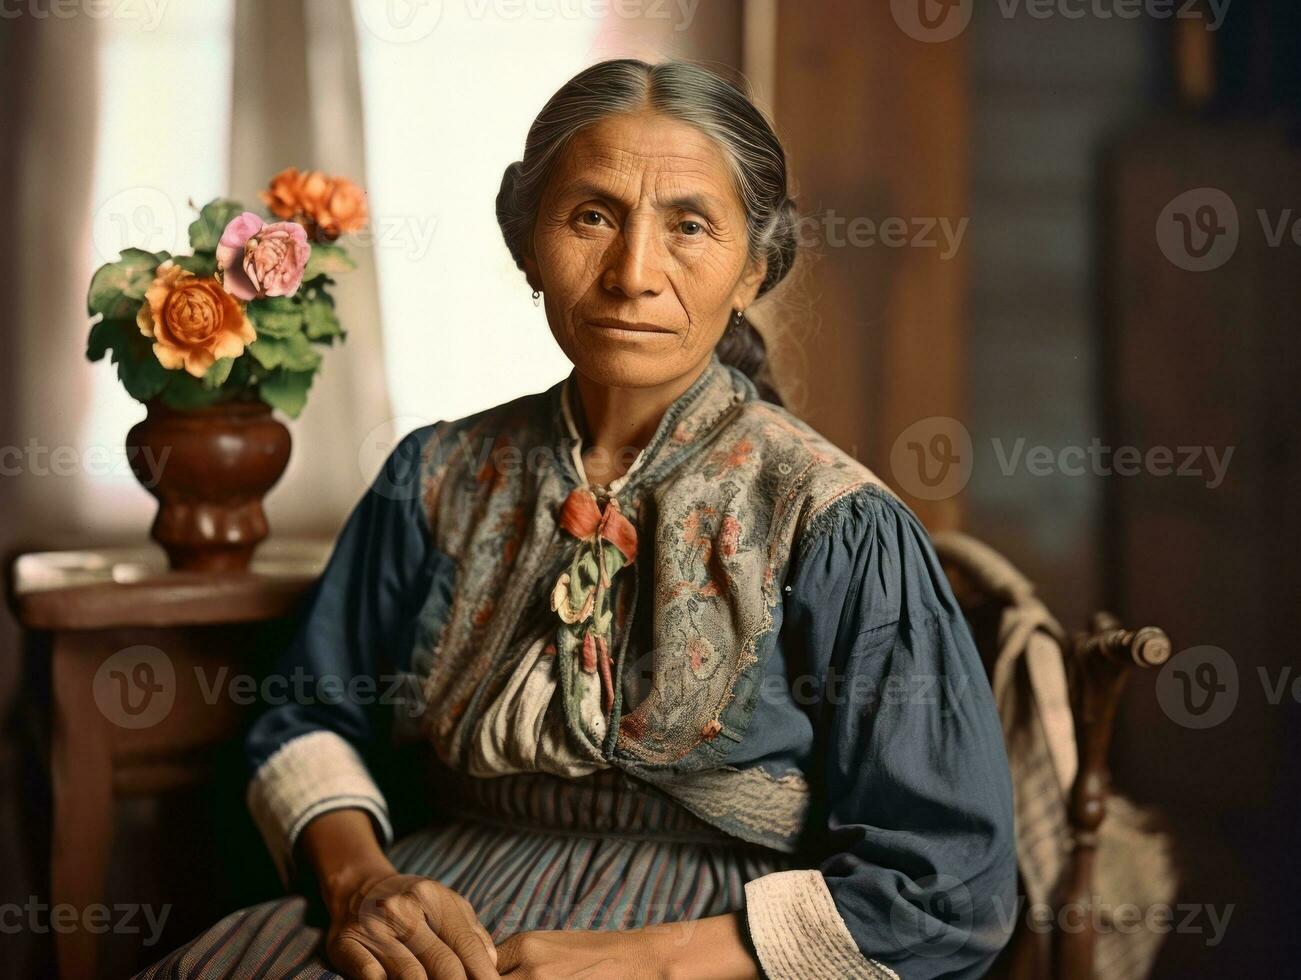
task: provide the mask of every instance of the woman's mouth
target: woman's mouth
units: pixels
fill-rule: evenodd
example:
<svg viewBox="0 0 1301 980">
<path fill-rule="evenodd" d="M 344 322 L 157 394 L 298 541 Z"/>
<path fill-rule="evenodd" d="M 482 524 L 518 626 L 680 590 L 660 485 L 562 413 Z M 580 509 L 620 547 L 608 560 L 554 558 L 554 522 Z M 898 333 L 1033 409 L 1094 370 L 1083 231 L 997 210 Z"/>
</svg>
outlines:
<svg viewBox="0 0 1301 980">
<path fill-rule="evenodd" d="M 672 330 L 649 322 L 621 320 L 612 318 L 589 318 L 586 322 L 604 334 L 629 338 L 642 338 L 647 335 L 662 334 L 673 334 Z"/>
</svg>

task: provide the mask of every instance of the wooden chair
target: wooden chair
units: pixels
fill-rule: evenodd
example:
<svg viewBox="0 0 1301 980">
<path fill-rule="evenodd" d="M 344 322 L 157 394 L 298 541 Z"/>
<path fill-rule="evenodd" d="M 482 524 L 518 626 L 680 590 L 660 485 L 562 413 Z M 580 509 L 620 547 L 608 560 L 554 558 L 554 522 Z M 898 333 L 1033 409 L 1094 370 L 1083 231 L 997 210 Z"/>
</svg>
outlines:
<svg viewBox="0 0 1301 980">
<path fill-rule="evenodd" d="M 1126 631 L 1112 614 L 1100 612 L 1093 615 L 1088 630 L 1068 634 L 1049 616 L 1043 625 L 1062 650 L 1079 764 L 1066 807 L 1071 846 L 1055 901 L 1058 908 L 1088 909 L 1095 892 L 1094 881 L 1099 831 L 1107 814 L 1110 785 L 1108 754 L 1116 712 L 1130 669 L 1160 666 L 1170 657 L 1171 645 L 1164 632 L 1154 627 Z M 982 660 L 992 679 L 999 652 L 999 631 L 1005 612 L 1015 603 L 1035 602 L 1031 585 L 1004 557 L 971 537 L 953 531 L 934 534 L 935 549 L 972 629 Z M 1029 928 L 1025 915 L 1020 915 L 1012 940 L 988 976 L 1032 980 L 1094 980 L 1095 916 L 1085 914 L 1081 928 L 1036 931 Z"/>
</svg>

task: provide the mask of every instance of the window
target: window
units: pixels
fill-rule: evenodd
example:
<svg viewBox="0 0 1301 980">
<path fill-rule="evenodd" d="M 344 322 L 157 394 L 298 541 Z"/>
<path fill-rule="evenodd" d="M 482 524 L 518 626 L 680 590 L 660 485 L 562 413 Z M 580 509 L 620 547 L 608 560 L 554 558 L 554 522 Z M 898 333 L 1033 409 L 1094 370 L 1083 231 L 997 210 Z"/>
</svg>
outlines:
<svg viewBox="0 0 1301 980">
<path fill-rule="evenodd" d="M 106 17 L 99 23 L 99 117 L 92 197 L 94 205 L 88 271 L 117 258 L 121 248 L 138 247 L 153 251 L 188 251 L 188 226 L 196 214 L 189 201 L 199 204 L 228 192 L 233 6 L 232 0 L 209 0 L 203 3 L 172 4 L 161 17 Z M 93 391 L 81 438 L 86 478 L 79 481 L 76 504 L 80 526 L 136 532 L 151 521 L 157 504 L 141 488 L 124 461 L 123 442 L 129 427 L 144 416 L 144 407 L 127 395 L 107 362 L 88 366 Z M 94 458 L 113 461 L 91 467 Z"/>
<path fill-rule="evenodd" d="M 534 307 L 523 273 L 514 266 L 495 222 L 495 200 L 505 165 L 520 158 L 528 126 L 550 93 L 592 60 L 602 21 L 579 4 L 533 9 L 529 4 L 457 3 L 406 4 L 363 0 L 355 7 L 365 112 L 367 172 L 392 406 L 403 431 L 439 418 L 456 418 L 530 392 L 542 390 L 568 373 L 570 364 L 551 338 L 542 309 Z"/>
</svg>

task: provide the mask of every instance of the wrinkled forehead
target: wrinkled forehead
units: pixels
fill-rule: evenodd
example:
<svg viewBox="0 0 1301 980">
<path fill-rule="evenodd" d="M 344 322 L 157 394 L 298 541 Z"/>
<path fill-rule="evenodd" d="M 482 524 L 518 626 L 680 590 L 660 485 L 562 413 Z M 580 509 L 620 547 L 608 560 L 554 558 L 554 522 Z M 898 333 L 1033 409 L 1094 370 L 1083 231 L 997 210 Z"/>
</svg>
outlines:
<svg viewBox="0 0 1301 980">
<path fill-rule="evenodd" d="M 579 132 L 560 153 L 549 183 L 553 197 L 591 196 L 593 190 L 631 206 L 644 197 L 657 204 L 686 197 L 708 198 L 719 208 L 738 209 L 742 207 L 726 154 L 716 141 L 696 127 L 654 112 L 612 116 Z"/>
</svg>

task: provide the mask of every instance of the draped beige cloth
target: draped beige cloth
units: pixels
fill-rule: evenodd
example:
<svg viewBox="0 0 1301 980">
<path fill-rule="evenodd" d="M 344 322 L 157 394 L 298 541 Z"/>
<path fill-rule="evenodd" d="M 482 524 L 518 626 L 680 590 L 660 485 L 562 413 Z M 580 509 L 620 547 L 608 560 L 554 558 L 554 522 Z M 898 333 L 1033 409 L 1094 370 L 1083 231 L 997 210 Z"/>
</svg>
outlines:
<svg viewBox="0 0 1301 980">
<path fill-rule="evenodd" d="M 86 254 L 93 212 L 92 190 L 98 119 L 97 48 L 101 24 L 96 18 L 78 17 L 58 21 L 21 17 L 4 21 L 6 78 L 5 92 L 6 164 L 13 169 L 3 182 L 10 227 L 3 237 L 7 257 L 2 261 L 6 315 L 3 399 L 3 447 L 77 447 L 83 420 L 92 407 L 84 350 L 88 324 L 84 300 L 91 270 Z M 8 455 L 1 483 L 5 496 L 4 544 L 8 547 L 38 541 L 48 543 L 47 532 L 77 533 L 67 526 L 77 494 L 76 476 L 52 476 L 26 461 L 36 457 Z"/>
<path fill-rule="evenodd" d="M 1003 604 L 991 684 L 1002 723 L 1013 781 L 1015 831 L 1019 870 L 1030 906 L 1055 910 L 1072 843 L 1066 808 L 1078 768 L 1078 756 L 1062 649 L 1067 634 L 1035 593 L 1032 584 L 1001 555 L 977 540 L 955 531 L 934 534 L 937 553 L 960 569 L 980 591 Z M 1174 904 L 1178 883 L 1172 839 L 1156 812 L 1144 810 L 1113 789 L 1108 798 L 1106 816 L 1100 828 L 1093 892 L 1100 902 L 1094 973 L 1098 980 L 1141 980 L 1149 975 L 1164 936 L 1159 932 L 1117 924 L 1112 917 L 1119 906 L 1131 904 L 1142 910 Z"/>
</svg>

